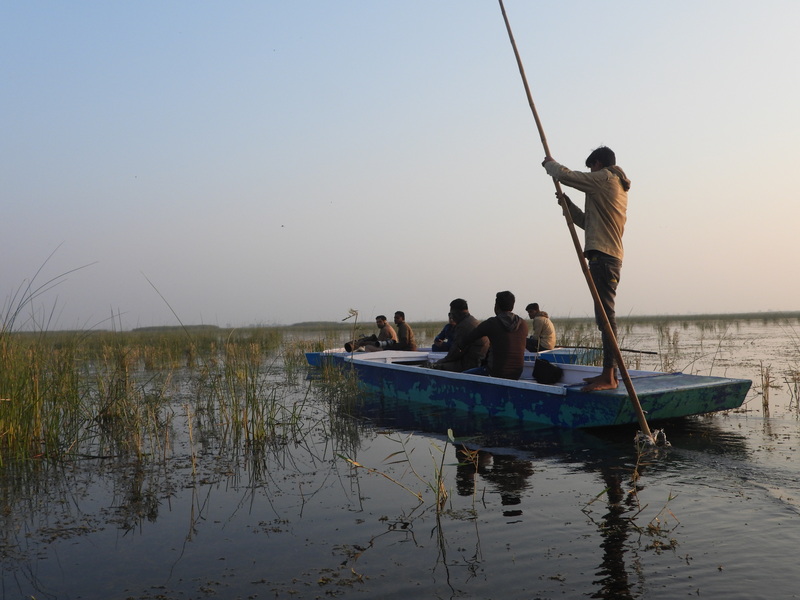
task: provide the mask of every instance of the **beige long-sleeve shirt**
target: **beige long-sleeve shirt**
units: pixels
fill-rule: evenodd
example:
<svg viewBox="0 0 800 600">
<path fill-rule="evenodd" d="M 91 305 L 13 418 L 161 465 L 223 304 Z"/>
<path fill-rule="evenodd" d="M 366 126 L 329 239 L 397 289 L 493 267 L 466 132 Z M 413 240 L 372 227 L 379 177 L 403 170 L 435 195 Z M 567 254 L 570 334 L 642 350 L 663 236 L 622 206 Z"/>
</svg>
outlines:
<svg viewBox="0 0 800 600">
<path fill-rule="evenodd" d="M 570 202 L 570 213 L 575 224 L 585 230 L 584 251 L 596 250 L 622 260 L 624 254 L 622 238 L 626 221 L 627 205 L 627 193 L 626 189 L 630 184 L 622 170 L 614 166 L 591 172 L 583 172 L 573 171 L 555 161 L 545 163 L 545 168 L 549 175 L 565 185 L 586 193 L 586 197 L 584 211 Z"/>
<path fill-rule="evenodd" d="M 532 320 L 532 337 L 536 339 L 540 350 L 550 350 L 555 347 L 556 339 L 556 334 L 554 326 L 547 313 L 541 310 Z"/>
</svg>

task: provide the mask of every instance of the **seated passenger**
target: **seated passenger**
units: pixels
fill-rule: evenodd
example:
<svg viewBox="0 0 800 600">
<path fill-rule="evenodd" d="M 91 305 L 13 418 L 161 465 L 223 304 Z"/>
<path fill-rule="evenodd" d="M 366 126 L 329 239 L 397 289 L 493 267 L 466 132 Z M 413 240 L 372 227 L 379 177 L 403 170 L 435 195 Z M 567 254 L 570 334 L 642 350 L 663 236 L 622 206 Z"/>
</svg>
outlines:
<svg viewBox="0 0 800 600">
<path fill-rule="evenodd" d="M 496 315 L 479 324 L 465 339 L 456 339 L 456 345 L 461 352 L 479 338 L 485 336 L 490 340 L 490 347 L 488 355 L 487 366 L 471 369 L 467 372 L 517 380 L 523 373 L 525 347 L 528 330 L 526 322 L 512 312 L 515 304 L 514 294 L 509 291 L 497 292 L 494 310 Z"/>
<path fill-rule="evenodd" d="M 380 315 L 376 317 L 376 325 L 379 330 L 379 332 L 375 340 L 365 345 L 364 349 L 368 351 L 378 351 L 383 349 L 381 346 L 381 342 L 391 342 L 395 343 L 399 340 L 397 334 L 392 326 L 388 323 L 385 315 Z"/>
<path fill-rule="evenodd" d="M 466 339 L 479 324 L 478 320 L 470 314 L 466 300 L 459 298 L 450 302 L 451 316 L 455 324 L 451 347 L 446 356 L 431 365 L 433 368 L 456 372 L 460 372 L 479 367 L 485 358 L 489 347 L 489 339 L 485 337 L 480 337 L 465 347 L 463 351 L 458 348 L 460 341 Z"/>
<path fill-rule="evenodd" d="M 375 320 L 379 331 L 378 336 L 374 335 L 363 337 L 357 340 L 350 341 L 345 344 L 345 348 L 349 353 L 359 349 L 363 349 L 367 351 L 376 351 L 381 350 L 380 342 L 397 341 L 397 334 L 391 325 L 387 323 L 387 318 L 383 315 L 378 315 Z"/>
<path fill-rule="evenodd" d="M 409 324 L 405 321 L 405 316 L 403 311 L 396 311 L 394 318 L 395 325 L 397 326 L 397 341 L 392 340 L 379 342 L 380 349 L 393 350 L 416 351 L 417 347 L 413 331 Z"/>
<path fill-rule="evenodd" d="M 440 333 L 436 335 L 432 344 L 432 352 L 447 352 L 451 347 L 456 324 L 452 312 L 448 314 L 448 323 L 443 328 Z"/>
<path fill-rule="evenodd" d="M 540 310 L 538 303 L 531 303 L 525 308 L 529 316 L 532 320 L 532 335 L 527 339 L 526 346 L 527 350 L 533 352 L 539 352 L 545 350 L 551 350 L 555 347 L 556 341 L 556 334 L 554 326 L 549 317 L 548 313 Z"/>
</svg>

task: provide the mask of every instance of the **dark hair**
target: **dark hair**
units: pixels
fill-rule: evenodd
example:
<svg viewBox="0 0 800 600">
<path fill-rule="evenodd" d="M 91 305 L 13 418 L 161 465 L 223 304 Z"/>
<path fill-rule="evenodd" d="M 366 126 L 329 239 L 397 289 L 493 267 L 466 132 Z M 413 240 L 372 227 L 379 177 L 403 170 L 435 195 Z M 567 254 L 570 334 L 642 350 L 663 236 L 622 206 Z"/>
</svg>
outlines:
<svg viewBox="0 0 800 600">
<path fill-rule="evenodd" d="M 400 316 L 401 318 L 405 319 L 405 315 L 403 311 L 396 311 L 395 314 L 395 316 Z"/>
<path fill-rule="evenodd" d="M 592 151 L 586 160 L 585 167 L 591 168 L 592 163 L 599 161 L 603 167 L 609 167 L 616 164 L 616 159 L 615 154 L 609 147 L 602 146 Z"/>
<path fill-rule="evenodd" d="M 379 315 L 375 317 L 376 322 L 378 320 L 382 320 L 386 321 L 387 319 L 388 318 L 384 315 Z"/>
<path fill-rule="evenodd" d="M 514 307 L 515 301 L 515 297 L 513 293 L 509 291 L 501 291 L 496 294 L 496 304 L 499 309 L 503 311 L 512 311 Z"/>
<path fill-rule="evenodd" d="M 466 300 L 458 298 L 450 302 L 450 306 L 451 310 L 456 311 L 464 311 L 468 310 L 468 305 Z"/>
<path fill-rule="evenodd" d="M 539 311 L 539 307 L 538 303 L 531 303 L 526 306 L 526 311 Z"/>
</svg>

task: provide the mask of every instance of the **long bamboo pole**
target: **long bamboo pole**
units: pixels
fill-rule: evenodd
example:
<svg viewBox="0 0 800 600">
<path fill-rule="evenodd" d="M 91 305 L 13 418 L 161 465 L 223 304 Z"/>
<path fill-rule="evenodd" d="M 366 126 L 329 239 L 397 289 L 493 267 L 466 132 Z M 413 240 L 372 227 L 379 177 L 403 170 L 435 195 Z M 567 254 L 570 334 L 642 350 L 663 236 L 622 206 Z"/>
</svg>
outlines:
<svg viewBox="0 0 800 600">
<path fill-rule="evenodd" d="M 620 374 L 638 419 L 642 433 L 654 443 L 654 440 L 624 361 L 617 341 L 588 267 L 580 241 L 564 195 L 558 180 L 553 178 L 557 196 L 562 207 L 565 218 L 581 267 L 595 304 L 597 314 L 602 316 L 602 325 L 606 333 L 613 343 L 613 347 Z M 526 93 L 546 156 L 551 156 L 542 124 L 535 106 L 524 69 L 504 6 L 503 0 L 498 0 Z"/>
<path fill-rule="evenodd" d="M 620 352 L 625 352 L 642 354 L 657 355 L 659 352 L 651 351 L 646 351 L 633 349 L 619 348 Z M 564 346 L 558 345 L 557 348 L 574 349 L 602 350 L 602 348 L 585 346 L 576 346 L 572 345 L 568 346 Z"/>
</svg>

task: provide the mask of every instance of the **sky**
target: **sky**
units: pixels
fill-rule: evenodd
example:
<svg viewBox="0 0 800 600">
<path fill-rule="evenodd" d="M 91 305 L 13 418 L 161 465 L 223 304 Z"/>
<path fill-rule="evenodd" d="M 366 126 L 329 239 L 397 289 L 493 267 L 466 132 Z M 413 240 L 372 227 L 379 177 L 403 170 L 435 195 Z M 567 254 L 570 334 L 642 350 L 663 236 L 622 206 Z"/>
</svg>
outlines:
<svg viewBox="0 0 800 600">
<path fill-rule="evenodd" d="M 231 327 L 340 320 L 356 309 L 362 322 L 403 309 L 409 322 L 445 320 L 450 300 L 464 297 L 478 318 L 490 317 L 496 291 L 512 290 L 521 316 L 528 302 L 537 302 L 553 317 L 590 317 L 593 303 L 552 184 L 541 165 L 544 152 L 497 1 L 488 0 L 368 0 L 71 2 L 7 0 L 0 4 L 0 257 L 0 307 L 16 328 L 119 328 L 198 323 Z M 797 240 L 800 211 L 797 178 L 800 150 L 799 3 L 794 0 L 614 2 L 505 0 L 506 9 L 552 157 L 579 171 L 592 148 L 608 145 L 631 180 L 624 262 L 616 305 L 618 315 L 670 315 L 800 310 Z"/>
</svg>

